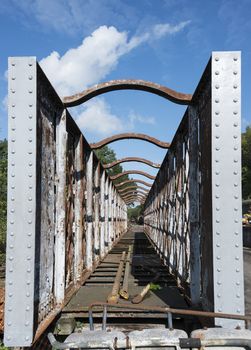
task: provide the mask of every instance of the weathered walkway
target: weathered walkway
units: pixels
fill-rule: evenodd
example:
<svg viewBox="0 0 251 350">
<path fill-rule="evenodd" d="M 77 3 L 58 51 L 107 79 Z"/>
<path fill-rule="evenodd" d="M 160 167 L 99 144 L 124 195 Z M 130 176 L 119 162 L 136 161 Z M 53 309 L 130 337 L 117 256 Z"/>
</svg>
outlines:
<svg viewBox="0 0 251 350">
<path fill-rule="evenodd" d="M 144 232 L 142 226 L 133 226 L 120 240 L 92 274 L 86 282 L 80 289 L 63 310 L 63 315 L 76 318 L 86 318 L 88 315 L 88 306 L 96 301 L 106 302 L 108 296 L 111 292 L 114 280 L 121 256 L 123 251 L 128 251 L 128 247 L 132 245 L 131 267 L 129 277 L 129 300 L 125 300 L 120 298 L 119 302 L 125 304 L 125 309 L 114 309 L 108 312 L 108 323 L 110 318 L 123 319 L 141 318 L 140 324 L 145 322 L 142 318 L 155 319 L 161 323 L 166 322 L 166 315 L 128 310 L 126 306 L 131 303 L 132 298 L 140 292 L 142 288 L 153 280 L 158 272 L 160 276 L 154 285 L 159 289 L 154 290 L 150 290 L 144 299 L 139 305 L 144 306 L 155 306 L 164 307 L 168 305 L 177 308 L 188 308 L 187 304 L 184 299 L 174 280 L 168 273 L 167 269 L 162 263 Z M 94 313 L 94 317 L 100 317 L 101 309 L 95 308 Z M 121 285 L 123 281 L 123 276 L 122 274 Z M 133 321 L 128 320 L 129 323 Z"/>
</svg>

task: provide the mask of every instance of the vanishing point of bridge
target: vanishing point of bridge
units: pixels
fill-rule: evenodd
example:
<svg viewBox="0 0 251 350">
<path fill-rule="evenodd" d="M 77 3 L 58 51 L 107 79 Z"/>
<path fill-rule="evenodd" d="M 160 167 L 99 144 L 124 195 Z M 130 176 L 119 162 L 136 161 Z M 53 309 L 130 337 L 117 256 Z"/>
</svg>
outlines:
<svg viewBox="0 0 251 350">
<path fill-rule="evenodd" d="M 241 172 L 240 95 L 241 56 L 239 52 L 214 52 L 211 57 L 193 95 L 180 93 L 154 83 L 138 80 L 121 80 L 102 83 L 73 96 L 60 99 L 34 57 L 14 57 L 9 59 L 9 139 L 8 168 L 8 229 L 6 278 L 5 345 L 10 346 L 30 346 L 43 335 L 59 315 L 67 314 L 87 319 L 93 332 L 93 317 L 98 319 L 101 314 L 93 314 L 92 308 L 97 307 L 103 311 L 103 333 L 106 328 L 106 313 L 112 312 L 113 318 L 127 320 L 133 317 L 144 329 L 144 320 L 149 313 L 153 313 L 151 323 L 163 323 L 161 315 L 167 315 L 169 331 L 183 316 L 196 317 L 199 328 L 210 315 L 208 325 L 226 327 L 235 335 L 235 327 L 243 329 L 245 320 L 243 278 L 241 208 Z M 144 134 L 119 134 L 92 144 L 88 143 L 67 109 L 101 94 L 124 89 L 141 90 L 164 97 L 168 102 L 187 105 L 186 111 L 172 140 L 161 141 Z M 110 143 L 129 138 L 142 140 L 168 150 L 162 164 L 156 164 L 150 158 L 128 157 L 106 165 L 101 164 L 94 151 Z M 130 298 L 118 301 L 121 281 L 135 293 L 140 293 L 141 287 L 155 280 L 162 290 L 136 306 Z M 138 170 L 131 170 L 109 177 L 107 170 L 120 163 L 137 161 L 158 169 L 157 177 Z M 127 205 L 137 201 L 144 205 L 144 227 L 127 228 Z M 122 333 L 116 336 L 110 331 L 110 338 L 105 332 L 102 339 L 118 339 L 115 347 L 129 348 L 129 341 L 139 344 L 139 338 L 132 332 L 125 341 Z M 133 178 L 123 182 L 115 181 L 125 174 L 143 175 L 147 180 Z M 187 337 L 184 323 L 177 339 Z M 153 346 L 145 330 L 145 346 Z M 188 347 L 192 344 L 180 341 L 179 346 Z M 50 334 L 51 343 L 56 342 Z"/>
</svg>

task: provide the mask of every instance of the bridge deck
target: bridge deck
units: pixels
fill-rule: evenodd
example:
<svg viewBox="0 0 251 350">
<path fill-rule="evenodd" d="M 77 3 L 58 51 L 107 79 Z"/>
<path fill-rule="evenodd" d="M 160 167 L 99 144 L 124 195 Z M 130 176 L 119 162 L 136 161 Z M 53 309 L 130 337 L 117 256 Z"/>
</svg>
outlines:
<svg viewBox="0 0 251 350">
<path fill-rule="evenodd" d="M 167 305 L 177 308 L 186 308 L 188 307 L 180 291 L 177 287 L 175 281 L 168 273 L 167 269 L 162 263 L 144 232 L 142 226 L 134 226 L 125 234 L 92 274 L 89 278 L 63 310 L 63 314 L 70 314 L 75 317 L 87 317 L 88 306 L 95 301 L 106 302 L 108 296 L 111 292 L 114 280 L 121 256 L 122 252 L 128 250 L 129 245 L 132 245 L 132 251 L 131 266 L 129 278 L 129 291 L 130 297 L 127 301 L 120 298 L 119 303 L 125 303 L 125 309 L 114 309 L 109 312 L 108 316 L 117 318 L 126 317 L 137 317 L 139 318 L 146 317 L 146 313 L 142 312 L 133 312 L 127 309 L 126 306 L 131 303 L 132 298 L 140 292 L 145 285 L 152 281 L 155 276 L 155 271 L 160 273 L 160 277 L 155 283 L 160 289 L 150 291 L 139 305 L 144 306 L 158 306 L 163 307 Z M 148 314 L 147 318 L 151 317 L 166 318 L 165 314 Z M 101 309 L 95 308 L 94 316 L 100 316 Z M 121 284 L 123 280 L 122 275 Z"/>
</svg>

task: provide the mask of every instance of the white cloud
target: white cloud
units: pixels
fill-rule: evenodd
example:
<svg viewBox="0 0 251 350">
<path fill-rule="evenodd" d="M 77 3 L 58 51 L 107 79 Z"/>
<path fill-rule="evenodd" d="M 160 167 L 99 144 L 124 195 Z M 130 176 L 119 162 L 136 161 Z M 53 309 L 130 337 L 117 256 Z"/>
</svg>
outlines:
<svg viewBox="0 0 251 350">
<path fill-rule="evenodd" d="M 83 90 L 88 86 L 97 83 L 108 75 L 117 66 L 120 57 L 128 53 L 135 48 L 144 43 L 150 40 L 158 39 L 166 35 L 176 33 L 184 28 L 190 21 L 186 21 L 174 26 L 167 24 L 158 24 L 149 29 L 149 31 L 140 35 L 134 36 L 129 40 L 127 32 L 120 32 L 114 27 L 101 26 L 97 29 L 89 36 L 84 39 L 80 46 L 68 50 L 62 57 L 58 52 L 54 51 L 48 56 L 41 60 L 40 64 L 57 91 L 61 95 L 69 95 Z"/>
<path fill-rule="evenodd" d="M 96 83 L 102 79 L 116 67 L 119 58 L 129 50 L 126 32 L 120 32 L 114 27 L 101 26 L 97 29 L 89 36 L 85 38 L 79 47 L 70 49 L 61 57 L 58 52 L 53 52 L 48 56 L 40 61 L 41 66 L 60 95 L 68 95 L 77 91 L 81 91 L 89 85 Z"/>
<path fill-rule="evenodd" d="M 135 123 L 147 124 L 154 125 L 155 123 L 155 118 L 153 117 L 146 117 L 142 116 L 137 113 L 133 111 L 130 111 L 128 118 L 129 119 L 129 123 L 128 125 L 130 129 L 133 129 L 135 127 Z"/>
<path fill-rule="evenodd" d="M 106 103 L 104 99 L 99 98 L 94 100 L 89 101 L 86 103 L 84 108 L 76 118 L 76 122 L 82 131 L 88 131 L 95 134 L 106 135 L 120 132 L 125 128 L 122 122 L 116 115 L 112 114 L 110 106 Z"/>
<path fill-rule="evenodd" d="M 96 98 L 95 100 L 91 100 L 87 102 L 82 106 L 79 107 L 72 113 L 79 127 L 83 132 L 87 131 L 93 134 L 98 135 L 105 136 L 117 133 L 129 131 L 135 129 L 137 123 L 144 124 L 154 125 L 156 120 L 152 117 L 146 117 L 139 114 L 134 111 L 130 111 L 128 117 L 122 119 L 114 114 L 112 112 L 110 105 L 102 98 Z"/>
<path fill-rule="evenodd" d="M 168 23 L 162 24 L 156 24 L 153 28 L 153 33 L 156 38 L 160 38 L 166 35 L 171 34 L 169 35 L 174 34 L 180 31 L 186 27 L 191 21 L 185 21 L 173 26 Z"/>
</svg>

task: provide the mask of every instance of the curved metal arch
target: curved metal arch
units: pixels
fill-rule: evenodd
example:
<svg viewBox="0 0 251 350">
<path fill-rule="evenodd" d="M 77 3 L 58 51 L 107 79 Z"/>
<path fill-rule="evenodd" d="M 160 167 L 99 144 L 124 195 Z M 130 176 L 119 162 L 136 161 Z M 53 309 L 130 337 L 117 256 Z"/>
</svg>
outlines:
<svg viewBox="0 0 251 350">
<path fill-rule="evenodd" d="M 120 187 L 124 186 L 125 184 L 134 183 L 139 183 L 143 184 L 148 187 L 152 187 L 152 184 L 144 181 L 140 179 L 131 179 L 127 180 L 116 185 L 115 185 L 117 189 Z"/>
<path fill-rule="evenodd" d="M 121 134 L 117 134 L 110 137 L 104 139 L 98 142 L 90 144 L 91 149 L 97 149 L 101 148 L 106 145 L 112 143 L 116 141 L 127 139 L 136 139 L 145 141 L 153 144 L 161 148 L 167 149 L 170 147 L 170 143 L 164 142 L 157 139 L 148 135 L 143 134 L 139 133 L 123 133 Z"/>
<path fill-rule="evenodd" d="M 145 192 L 140 190 L 130 190 L 122 194 L 120 194 L 123 199 L 123 196 L 130 194 L 140 194 L 145 195 L 149 194 Z"/>
<path fill-rule="evenodd" d="M 130 162 L 134 162 L 132 161 L 143 163 L 148 165 L 154 168 L 160 168 L 160 164 L 152 162 L 149 160 L 143 158 L 135 157 L 126 157 L 107 164 L 104 164 L 103 167 L 105 169 L 109 169 L 116 165 L 121 164 L 119 163 Z"/>
<path fill-rule="evenodd" d="M 112 176 L 110 176 L 111 181 L 112 180 L 115 180 L 123 176 L 123 175 L 132 174 L 138 174 L 146 177 L 152 180 L 156 179 L 155 178 L 155 176 L 153 176 L 148 173 L 138 170 L 129 170 L 125 171 L 116 175 Z"/>
<path fill-rule="evenodd" d="M 130 194 L 128 195 L 124 197 L 123 196 L 123 200 L 126 200 L 130 198 L 136 198 L 134 197 L 140 198 L 145 200 L 147 197 L 148 196 L 144 196 L 140 194 L 132 195 L 134 194 Z"/>
<path fill-rule="evenodd" d="M 127 205 L 134 202 L 138 202 L 142 205 L 144 205 L 144 200 L 143 200 L 136 198 L 132 198 L 130 199 L 125 202 L 126 204 Z"/>
<path fill-rule="evenodd" d="M 128 190 L 131 189 L 135 189 L 135 190 L 139 189 L 143 190 L 148 193 L 149 191 L 149 189 L 147 189 L 141 186 L 135 185 L 133 186 L 129 186 L 125 188 L 121 189 L 123 190 L 118 190 L 119 193 L 122 194 Z"/>
<path fill-rule="evenodd" d="M 144 201 L 137 199 L 133 199 L 129 200 L 126 202 L 125 203 L 127 206 L 131 204 L 131 203 L 138 202 L 142 205 L 144 204 Z"/>
<path fill-rule="evenodd" d="M 147 196 L 147 194 L 137 193 L 129 193 L 127 194 L 126 194 L 121 198 L 125 198 L 129 196 L 140 196 L 144 198 L 148 197 Z"/>
<path fill-rule="evenodd" d="M 92 98 L 107 92 L 119 90 L 139 90 L 149 92 L 170 100 L 172 102 L 183 105 L 189 105 L 192 99 L 192 94 L 186 94 L 178 92 L 162 85 L 147 81 L 141 80 L 121 79 L 119 80 L 113 80 L 95 85 L 94 86 L 74 95 L 65 97 L 63 99 L 63 103 L 66 107 L 70 107 L 77 106 L 87 101 Z"/>
<path fill-rule="evenodd" d="M 125 203 L 127 203 L 133 201 L 138 201 L 143 204 L 145 202 L 146 198 L 132 196 L 130 197 L 129 197 L 125 199 L 124 198 Z"/>
</svg>

